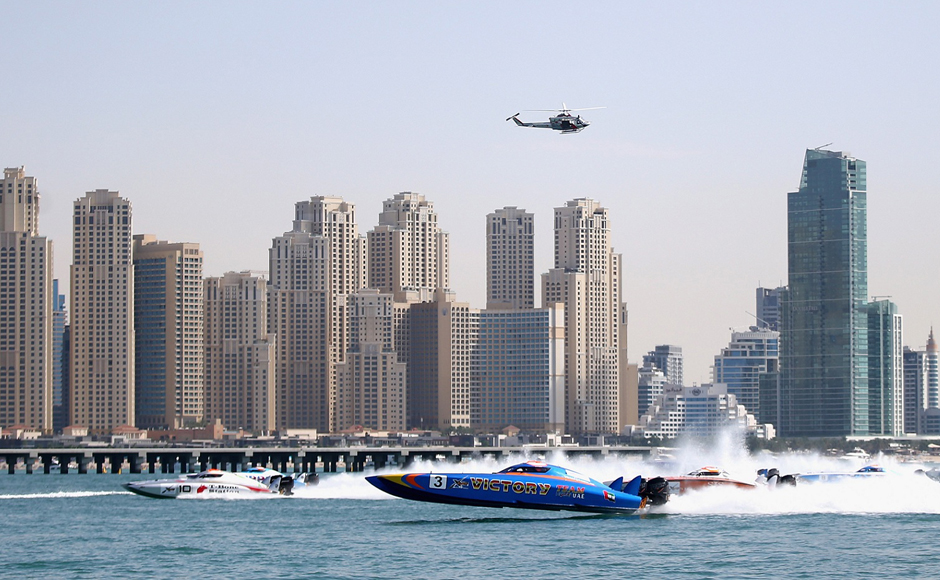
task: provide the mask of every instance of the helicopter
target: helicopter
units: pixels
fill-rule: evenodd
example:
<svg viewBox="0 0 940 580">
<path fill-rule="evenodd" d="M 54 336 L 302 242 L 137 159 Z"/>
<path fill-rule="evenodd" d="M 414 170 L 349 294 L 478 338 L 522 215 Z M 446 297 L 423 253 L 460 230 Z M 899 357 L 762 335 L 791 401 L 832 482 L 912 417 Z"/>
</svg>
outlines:
<svg viewBox="0 0 940 580">
<path fill-rule="evenodd" d="M 564 102 L 561 110 L 529 110 L 535 112 L 551 112 L 560 114 L 550 117 L 548 122 L 524 123 L 519 118 L 520 112 L 506 119 L 507 121 L 512 120 L 519 126 L 523 127 L 546 128 L 561 131 L 562 134 L 579 132 L 591 124 L 586 119 L 582 119 L 580 115 L 572 116 L 570 112 L 589 110 L 602 109 L 607 107 L 595 107 L 575 109 L 569 109 Z"/>
</svg>

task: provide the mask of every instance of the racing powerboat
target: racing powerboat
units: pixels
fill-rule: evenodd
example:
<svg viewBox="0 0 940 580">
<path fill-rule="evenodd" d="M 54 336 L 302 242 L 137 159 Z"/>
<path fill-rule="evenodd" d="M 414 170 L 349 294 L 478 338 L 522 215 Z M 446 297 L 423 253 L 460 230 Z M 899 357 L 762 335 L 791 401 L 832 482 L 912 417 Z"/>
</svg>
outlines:
<svg viewBox="0 0 940 580">
<path fill-rule="evenodd" d="M 664 478 L 668 484 L 669 494 L 682 494 L 690 491 L 703 489 L 717 486 L 744 489 L 754 489 L 757 484 L 732 478 L 726 471 L 716 467 L 706 466 L 684 475 L 676 476 L 668 476 Z"/>
<path fill-rule="evenodd" d="M 876 464 L 865 466 L 854 472 L 824 472 L 802 473 L 792 474 L 793 484 L 806 483 L 817 483 L 839 481 L 862 478 L 883 477 L 891 473 L 881 466 Z"/>
<path fill-rule="evenodd" d="M 642 480 L 640 475 L 625 483 L 622 476 L 608 485 L 570 469 L 537 461 L 529 461 L 508 467 L 496 473 L 423 473 L 376 475 L 365 478 L 375 487 L 391 495 L 406 499 L 436 503 L 490 507 L 505 507 L 547 510 L 566 510 L 596 513 L 632 513 L 646 506 L 650 498 L 639 496 Z"/>
<path fill-rule="evenodd" d="M 291 495 L 294 487 L 298 483 L 302 484 L 306 478 L 302 474 L 298 478 L 287 476 L 274 470 L 259 468 L 252 468 L 245 472 L 236 473 L 215 469 L 211 469 L 170 479 L 130 482 L 123 485 L 127 490 L 140 495 L 157 498 L 181 498 L 226 497 L 241 495 L 257 496 L 261 494 L 270 494 Z"/>
</svg>

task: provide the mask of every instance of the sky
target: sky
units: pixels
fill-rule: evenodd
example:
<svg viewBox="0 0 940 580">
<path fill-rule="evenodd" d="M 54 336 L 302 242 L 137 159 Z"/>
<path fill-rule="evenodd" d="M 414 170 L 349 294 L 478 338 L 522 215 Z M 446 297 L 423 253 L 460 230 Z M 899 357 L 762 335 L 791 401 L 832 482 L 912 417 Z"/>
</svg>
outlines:
<svg viewBox="0 0 940 580">
<path fill-rule="evenodd" d="M 294 203 L 320 195 L 340 196 L 356 205 L 361 234 L 376 226 L 383 201 L 404 190 L 425 194 L 451 237 L 451 286 L 471 307 L 485 307 L 485 216 L 500 207 L 518 206 L 536 215 L 536 277 L 552 267 L 552 210 L 575 198 L 591 197 L 609 209 L 613 246 L 624 258 L 624 297 L 629 306 L 629 358 L 636 363 L 659 343 L 683 347 L 686 383 L 710 381 L 713 358 L 736 331 L 753 324 L 755 287 L 786 284 L 786 193 L 797 190 L 805 149 L 826 145 L 868 161 L 869 294 L 892 297 L 904 318 L 905 344 L 921 348 L 934 321 L 939 324 L 937 244 L 938 188 L 933 174 L 940 165 L 940 34 L 940 3 L 926 2 L 395 2 L 57 2 L 0 0 L 5 25 L 0 35 L 0 162 L 37 178 L 41 195 L 40 231 L 55 242 L 55 274 L 67 287 L 73 201 L 92 189 L 114 189 L 132 201 L 134 230 L 173 242 L 199 242 L 204 252 L 207 277 L 234 270 L 266 270 L 270 240 L 291 229 Z M 519 111 L 525 121 L 544 121 L 545 114 L 525 110 L 558 108 L 607 107 L 583 113 L 592 126 L 575 135 L 517 127 L 504 119 Z"/>
</svg>

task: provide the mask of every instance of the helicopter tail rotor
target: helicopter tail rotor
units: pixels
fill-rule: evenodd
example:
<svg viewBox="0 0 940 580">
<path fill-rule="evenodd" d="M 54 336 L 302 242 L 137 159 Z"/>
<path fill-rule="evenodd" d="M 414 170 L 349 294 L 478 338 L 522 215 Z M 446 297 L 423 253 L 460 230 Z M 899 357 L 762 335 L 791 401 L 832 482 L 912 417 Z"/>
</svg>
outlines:
<svg viewBox="0 0 940 580">
<path fill-rule="evenodd" d="M 512 119 L 514 119 L 520 115 L 520 113 L 517 113 L 507 118 L 506 121 L 508 121 Z"/>
</svg>

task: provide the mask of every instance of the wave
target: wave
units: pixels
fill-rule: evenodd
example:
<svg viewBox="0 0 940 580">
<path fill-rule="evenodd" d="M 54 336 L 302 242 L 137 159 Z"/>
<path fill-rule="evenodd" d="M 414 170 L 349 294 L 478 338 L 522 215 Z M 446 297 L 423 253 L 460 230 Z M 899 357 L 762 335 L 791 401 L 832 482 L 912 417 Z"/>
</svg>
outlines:
<svg viewBox="0 0 940 580">
<path fill-rule="evenodd" d="M 62 498 L 77 498 L 116 495 L 134 495 L 130 492 L 122 491 L 61 491 L 59 492 L 38 493 L 16 494 L 0 494 L 0 500 L 11 499 L 39 499 Z"/>
</svg>

